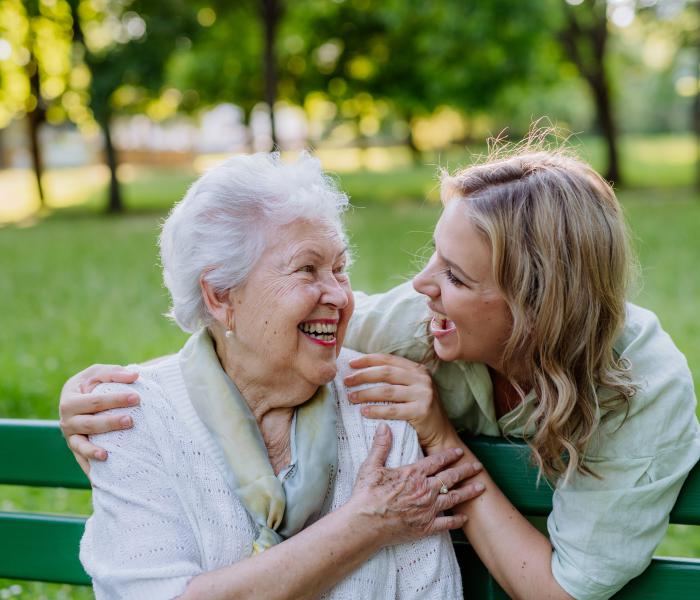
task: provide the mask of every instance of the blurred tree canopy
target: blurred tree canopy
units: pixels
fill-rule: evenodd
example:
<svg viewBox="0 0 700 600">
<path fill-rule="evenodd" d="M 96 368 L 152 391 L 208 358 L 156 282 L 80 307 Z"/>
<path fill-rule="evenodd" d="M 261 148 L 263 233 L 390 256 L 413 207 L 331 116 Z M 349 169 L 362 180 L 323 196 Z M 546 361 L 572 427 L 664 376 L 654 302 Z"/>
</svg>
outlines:
<svg viewBox="0 0 700 600">
<path fill-rule="evenodd" d="M 516 134 L 526 130 L 531 118 L 543 115 L 573 129 L 593 129 L 605 136 L 608 153 L 608 178 L 620 181 L 618 132 L 634 128 L 647 131 L 700 128 L 698 89 L 700 48 L 698 0 L 490 0 L 387 0 L 379 4 L 365 0 L 189 0 L 2 0 L 0 14 L 0 129 L 12 120 L 26 117 L 34 165 L 41 194 L 42 160 L 38 132 L 42 124 L 69 121 L 86 130 L 101 129 L 105 143 L 105 157 L 112 173 L 108 209 L 120 211 L 116 152 L 110 138 L 113 116 L 141 112 L 160 122 L 182 112 L 191 114 L 224 101 L 241 107 L 245 124 L 257 106 L 266 104 L 275 143 L 274 108 L 279 101 L 304 108 L 312 123 L 315 138 L 349 130 L 358 144 L 403 142 L 419 160 L 422 150 L 483 134 L 484 128 L 509 126 Z M 431 129 L 431 118 L 449 126 Z"/>
</svg>

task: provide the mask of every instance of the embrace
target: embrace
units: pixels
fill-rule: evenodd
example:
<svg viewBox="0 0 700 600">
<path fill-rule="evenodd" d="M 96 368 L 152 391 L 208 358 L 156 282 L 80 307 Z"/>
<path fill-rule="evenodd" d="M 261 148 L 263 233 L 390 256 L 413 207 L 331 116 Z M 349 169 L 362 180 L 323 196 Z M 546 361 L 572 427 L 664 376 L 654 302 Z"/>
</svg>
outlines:
<svg viewBox="0 0 700 600">
<path fill-rule="evenodd" d="M 68 380 L 61 397 L 61 424 L 68 443 L 92 482 L 94 509 L 81 544 L 81 558 L 99 598 L 454 598 L 469 597 L 469 581 L 462 582 L 447 530 L 461 528 L 485 565 L 512 598 L 605 600 L 648 565 L 686 475 L 700 457 L 700 437 L 692 379 L 685 360 L 652 313 L 625 301 L 633 259 L 622 213 L 611 187 L 587 165 L 561 152 L 528 149 L 441 177 L 443 212 L 434 231 L 434 254 L 413 281 L 378 295 L 353 294 L 347 273 L 349 257 L 341 216 L 349 201 L 308 154 L 287 165 L 275 153 L 234 157 L 201 176 L 164 222 L 160 239 L 164 281 L 172 300 L 172 318 L 191 336 L 178 353 L 138 367 L 93 366 Z M 543 477 L 556 487 L 545 536 L 516 511 L 458 435 L 459 431 L 524 438 Z"/>
</svg>

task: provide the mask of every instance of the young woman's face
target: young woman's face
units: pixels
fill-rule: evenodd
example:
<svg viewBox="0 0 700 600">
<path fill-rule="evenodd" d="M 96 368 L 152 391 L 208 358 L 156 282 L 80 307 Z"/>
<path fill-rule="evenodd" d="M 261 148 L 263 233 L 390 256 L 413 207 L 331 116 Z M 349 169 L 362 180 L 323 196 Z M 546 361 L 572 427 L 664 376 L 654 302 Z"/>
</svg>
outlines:
<svg viewBox="0 0 700 600">
<path fill-rule="evenodd" d="M 468 215 L 468 205 L 462 199 L 451 199 L 447 204 L 434 232 L 435 251 L 426 266 L 413 280 L 414 289 L 429 298 L 428 305 L 434 315 L 430 325 L 434 338 L 434 347 L 439 359 L 447 361 L 459 360 L 484 363 L 502 373 L 503 348 L 511 332 L 512 321 L 509 309 L 494 279 L 492 271 L 492 252 L 488 242 L 475 226 Z"/>
</svg>

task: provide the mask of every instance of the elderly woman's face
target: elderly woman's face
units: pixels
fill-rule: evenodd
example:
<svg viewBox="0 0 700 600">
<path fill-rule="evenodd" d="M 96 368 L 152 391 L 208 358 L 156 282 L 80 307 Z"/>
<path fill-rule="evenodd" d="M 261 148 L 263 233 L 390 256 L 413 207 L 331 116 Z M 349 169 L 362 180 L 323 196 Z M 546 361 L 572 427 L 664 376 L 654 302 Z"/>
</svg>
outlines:
<svg viewBox="0 0 700 600">
<path fill-rule="evenodd" d="M 260 357 L 261 364 L 267 365 L 269 373 L 277 373 L 282 377 L 299 377 L 314 384 L 321 385 L 331 380 L 336 374 L 336 361 L 354 305 L 349 279 L 345 271 L 347 257 L 344 243 L 333 224 L 320 220 L 297 220 L 272 232 L 266 249 L 243 286 L 231 292 L 236 339 L 246 351 Z"/>
</svg>

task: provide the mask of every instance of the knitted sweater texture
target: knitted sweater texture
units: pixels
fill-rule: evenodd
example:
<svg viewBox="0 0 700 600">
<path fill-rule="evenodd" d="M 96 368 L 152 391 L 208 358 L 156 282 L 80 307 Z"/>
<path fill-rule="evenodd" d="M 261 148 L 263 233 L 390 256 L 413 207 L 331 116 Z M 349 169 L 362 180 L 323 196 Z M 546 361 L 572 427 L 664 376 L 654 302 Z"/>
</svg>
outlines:
<svg viewBox="0 0 700 600">
<path fill-rule="evenodd" d="M 136 367 L 141 376 L 133 385 L 104 384 L 96 391 L 109 392 L 136 391 L 142 399 L 137 407 L 111 411 L 132 416 L 133 428 L 90 437 L 110 453 L 106 462 L 92 461 L 93 509 L 81 543 L 80 560 L 92 578 L 97 599 L 164 599 L 179 596 L 194 576 L 246 559 L 256 535 L 256 525 L 231 489 L 233 478 L 220 449 L 192 408 L 180 370 L 177 355 L 150 367 Z M 447 532 L 417 541 L 384 548 L 321 597 L 325 599 L 398 600 L 463 598 L 460 572 Z M 349 501 L 357 471 L 367 455 L 379 422 L 362 418 L 358 407 L 349 403 L 342 380 L 350 371 L 347 362 L 358 354 L 344 349 L 340 356 L 336 384 L 339 394 L 337 405 L 338 471 L 334 485 L 328 492 L 324 506 L 324 515 Z M 393 443 L 387 466 L 410 464 L 423 456 L 414 429 L 404 421 L 387 421 L 393 432 Z"/>
</svg>

